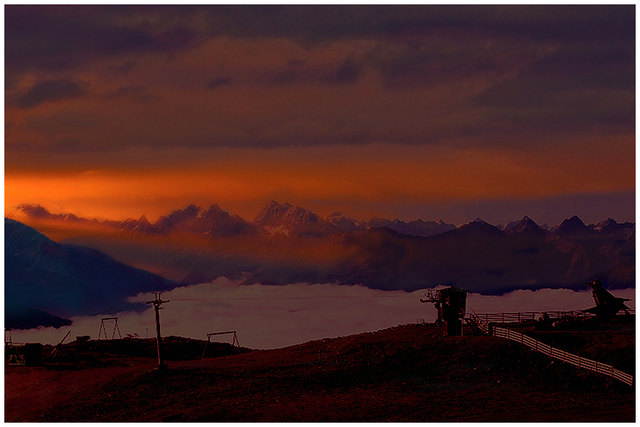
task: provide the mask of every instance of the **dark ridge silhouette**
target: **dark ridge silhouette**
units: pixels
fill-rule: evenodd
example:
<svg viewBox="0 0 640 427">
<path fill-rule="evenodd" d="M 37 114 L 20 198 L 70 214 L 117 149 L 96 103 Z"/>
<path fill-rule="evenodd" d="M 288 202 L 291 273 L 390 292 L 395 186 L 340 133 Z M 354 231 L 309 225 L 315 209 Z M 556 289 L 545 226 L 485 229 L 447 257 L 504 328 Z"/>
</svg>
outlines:
<svg viewBox="0 0 640 427">
<path fill-rule="evenodd" d="M 24 322 L 24 313 L 33 315 L 29 318 L 37 323 L 42 322 L 49 325 L 57 321 L 40 314 L 40 311 L 56 316 L 66 317 L 78 315 L 87 315 L 114 310 L 127 304 L 126 297 L 135 295 L 140 292 L 159 291 L 173 288 L 178 284 L 143 270 L 137 269 L 121 263 L 101 252 L 87 247 L 55 243 L 34 229 L 11 219 L 5 218 L 5 309 Z"/>
<path fill-rule="evenodd" d="M 58 328 L 63 326 L 67 326 L 71 324 L 71 320 L 66 319 L 56 316 L 51 315 L 41 310 L 18 304 L 13 304 L 5 302 L 5 328 L 16 329 L 32 329 L 40 326 L 47 327 L 53 327 Z"/>
<path fill-rule="evenodd" d="M 435 224 L 439 227 L 454 228 L 443 222 L 384 220 L 358 221 L 335 212 L 325 220 L 307 209 L 273 201 L 263 208 L 253 224 L 229 214 L 215 204 L 206 210 L 194 205 L 173 212 L 150 226 L 153 231 L 144 231 L 148 224 L 146 219 L 124 221 L 111 228 L 111 233 L 120 233 L 115 238 L 83 231 L 65 241 L 98 248 L 124 261 L 185 284 L 203 283 L 222 276 L 247 283 L 284 284 L 295 282 L 357 284 L 372 288 L 413 290 L 448 283 L 475 292 L 500 294 L 516 289 L 565 288 L 582 289 L 585 282 L 601 276 L 614 288 L 635 286 L 635 224 L 618 224 L 612 219 L 588 228 L 577 216 L 566 220 L 552 231 L 544 231 L 528 216 L 507 225 L 504 231 L 480 219 L 442 233 L 421 237 L 419 228 Z M 121 232 L 126 226 L 135 232 Z"/>
<path fill-rule="evenodd" d="M 486 234 L 499 235 L 503 232 L 498 228 L 486 222 L 479 218 L 476 218 L 476 220 L 463 225 L 454 230 L 450 231 L 445 234 L 454 234 L 460 236 L 469 236 Z"/>
<path fill-rule="evenodd" d="M 201 208 L 193 204 L 192 204 L 182 209 L 178 209 L 165 216 L 161 216 L 154 225 L 154 229 L 157 231 L 168 231 L 175 228 L 180 224 L 189 221 L 193 221 L 202 210 Z"/>
<path fill-rule="evenodd" d="M 324 237 L 338 233 L 387 227 L 401 234 L 413 236 L 428 237 L 461 228 L 481 230 L 478 224 L 485 225 L 485 230 L 500 229 L 478 218 L 472 222 L 459 227 L 446 223 L 440 219 L 436 221 L 426 221 L 419 219 L 407 222 L 398 219 L 372 218 L 368 221 L 350 218 L 339 212 L 334 212 L 323 219 L 312 211 L 286 203 L 270 201 L 260 212 L 252 222 L 247 222 L 237 215 L 230 214 L 214 204 L 206 210 L 194 204 L 189 205 L 182 209 L 177 209 L 161 217 L 152 225 L 143 214 L 139 219 L 128 218 L 124 221 L 87 219 L 69 213 L 53 214 L 40 205 L 23 204 L 18 206 L 16 220 L 24 215 L 26 221 L 50 220 L 108 226 L 125 231 L 168 233 L 172 231 L 201 233 L 216 236 L 254 235 L 264 228 L 269 234 Z M 552 232 L 566 236 L 583 234 L 591 232 L 608 233 L 633 233 L 636 224 L 630 222 L 618 223 L 610 218 L 595 225 L 585 226 L 579 217 L 575 216 L 566 220 L 559 226 L 552 228 Z M 540 234 L 540 230 L 546 234 L 549 227 L 545 225 L 540 227 L 530 218 L 526 216 L 521 220 L 510 222 L 503 227 L 503 231 L 524 232 Z"/>
<path fill-rule="evenodd" d="M 590 233 L 591 231 L 577 215 L 572 217 L 564 220 L 555 231 L 556 234 L 562 236 L 570 236 L 585 235 Z"/>
<path fill-rule="evenodd" d="M 516 223 L 513 223 L 504 230 L 510 234 L 523 234 L 541 236 L 545 236 L 545 231 L 541 228 L 529 217 L 525 216 L 523 219 Z"/>
<path fill-rule="evenodd" d="M 595 225 L 594 229 L 601 233 L 618 233 L 626 231 L 634 232 L 634 224 L 629 222 L 621 223 L 616 222 L 614 219 L 608 218 L 608 219 Z"/>
<path fill-rule="evenodd" d="M 414 236 L 427 237 L 453 230 L 456 228 L 454 225 L 445 223 L 441 220 L 435 221 L 424 221 L 420 219 L 408 222 L 405 222 L 397 219 L 393 220 L 373 218 L 366 224 L 366 228 L 371 228 L 386 227 L 402 234 Z"/>
<path fill-rule="evenodd" d="M 21 211 L 28 216 L 31 217 L 44 220 L 56 220 L 80 223 L 88 223 L 92 221 L 82 218 L 70 213 L 52 214 L 45 208 L 39 205 L 22 204 L 18 206 L 18 210 Z"/>
</svg>

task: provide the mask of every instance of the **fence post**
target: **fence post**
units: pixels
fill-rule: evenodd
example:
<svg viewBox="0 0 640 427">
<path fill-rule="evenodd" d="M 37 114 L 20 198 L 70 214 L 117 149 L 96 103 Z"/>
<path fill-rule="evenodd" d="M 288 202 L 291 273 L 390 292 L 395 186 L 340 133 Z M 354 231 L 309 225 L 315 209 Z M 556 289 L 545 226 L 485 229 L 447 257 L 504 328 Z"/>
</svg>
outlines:
<svg viewBox="0 0 640 427">
<path fill-rule="evenodd" d="M 612 365 L 604 364 L 604 368 L 597 360 L 585 359 L 590 362 L 584 369 L 586 369 L 615 378 L 631 386 L 635 383 L 635 377 L 627 374 L 621 371 L 616 370 Z M 572 356 L 570 363 L 575 366 L 575 358 L 577 358 L 577 365 L 578 369 L 583 369 L 582 365 L 582 356 L 576 355 L 547 345 L 548 349 L 546 351 L 539 346 L 540 341 L 532 338 L 535 343 L 535 351 L 545 354 L 550 358 L 553 358 L 555 353 L 557 359 L 561 360 L 563 363 L 567 363 L 567 355 Z M 525 335 L 507 328 L 500 328 L 499 333 L 496 329 L 496 323 L 486 323 L 486 325 L 489 335 L 498 336 L 524 344 L 524 339 Z M 517 335 L 512 338 L 512 332 Z M 615 376 L 617 371 L 619 374 L 618 378 Z M 556 353 L 561 351 L 561 356 Z M 501 317 L 504 319 L 504 312 Z M 595 365 L 590 365 L 591 362 Z M 498 318 L 498 316 L 493 316 Z"/>
</svg>

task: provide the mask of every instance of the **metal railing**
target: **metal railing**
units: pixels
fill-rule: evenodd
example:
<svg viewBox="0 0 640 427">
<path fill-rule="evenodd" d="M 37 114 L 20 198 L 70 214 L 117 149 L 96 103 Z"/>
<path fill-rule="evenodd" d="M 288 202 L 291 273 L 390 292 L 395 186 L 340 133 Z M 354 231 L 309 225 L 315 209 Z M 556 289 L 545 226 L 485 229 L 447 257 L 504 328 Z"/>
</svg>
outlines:
<svg viewBox="0 0 640 427">
<path fill-rule="evenodd" d="M 576 366 L 581 369 L 585 369 L 614 378 L 631 386 L 633 385 L 633 376 L 617 369 L 610 365 L 579 356 L 550 346 L 523 334 L 515 331 L 493 325 L 486 321 L 479 315 L 472 312 L 468 316 L 469 321 L 476 325 L 482 331 L 493 336 L 517 342 L 527 346 L 533 350 L 544 354 L 550 357 Z"/>
</svg>

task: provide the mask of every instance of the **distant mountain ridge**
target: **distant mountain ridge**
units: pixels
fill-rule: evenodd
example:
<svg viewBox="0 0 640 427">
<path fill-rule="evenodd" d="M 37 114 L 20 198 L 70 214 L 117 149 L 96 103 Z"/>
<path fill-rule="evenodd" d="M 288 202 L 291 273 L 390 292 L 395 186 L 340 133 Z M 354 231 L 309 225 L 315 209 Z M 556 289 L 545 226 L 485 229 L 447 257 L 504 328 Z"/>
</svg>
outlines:
<svg viewBox="0 0 640 427">
<path fill-rule="evenodd" d="M 216 204 L 204 209 L 194 204 L 173 211 L 161 217 L 152 225 L 144 215 L 137 219 L 129 218 L 122 221 L 89 219 L 80 217 L 70 213 L 53 214 L 40 205 L 23 204 L 18 206 L 12 218 L 26 221 L 53 221 L 111 227 L 124 231 L 136 231 L 150 233 L 186 232 L 204 234 L 214 237 L 263 234 L 303 237 L 325 237 L 332 234 L 386 227 L 399 233 L 411 236 L 429 237 L 468 226 L 474 223 L 483 223 L 499 230 L 500 228 L 487 223 L 479 218 L 459 227 L 446 223 L 440 219 L 436 221 L 425 221 L 421 218 L 408 222 L 397 219 L 390 219 L 374 217 L 367 221 L 351 218 L 339 212 L 332 213 L 325 218 L 307 209 L 287 203 L 271 201 L 258 213 L 252 222 L 247 221 L 237 215 L 228 213 Z M 592 233 L 622 233 L 635 231 L 635 224 L 630 222 L 619 223 L 609 218 L 597 224 L 587 225 L 577 216 L 565 219 L 562 223 L 549 229 L 540 226 L 526 216 L 502 226 L 502 231 L 509 232 L 549 233 L 563 235 L 578 235 Z"/>
<path fill-rule="evenodd" d="M 317 214 L 301 207 L 294 206 L 289 203 L 282 204 L 274 201 L 265 206 L 255 218 L 254 223 L 262 227 L 270 233 L 274 235 L 319 237 L 336 232 L 337 230 L 335 226 L 324 219 L 320 218 Z"/>
<path fill-rule="evenodd" d="M 426 221 L 420 218 L 409 222 L 399 220 L 374 217 L 367 221 L 351 218 L 339 212 L 332 213 L 325 218 L 307 209 L 287 203 L 271 201 L 258 213 L 252 223 L 236 215 L 228 213 L 215 204 L 206 209 L 193 204 L 181 209 L 177 209 L 161 217 L 152 225 L 144 215 L 137 219 L 129 218 L 122 221 L 88 219 L 67 213 L 53 214 L 42 206 L 25 204 L 18 206 L 16 215 L 11 217 L 27 222 L 32 221 L 53 221 L 111 227 L 124 231 L 135 231 L 149 233 L 160 233 L 183 232 L 204 234 L 213 237 L 223 237 L 264 233 L 272 235 L 303 237 L 325 237 L 332 234 L 385 227 L 404 235 L 427 237 L 447 232 L 468 225 L 456 226 L 445 222 L 440 219 L 436 221 Z M 578 234 L 592 232 L 622 232 L 634 229 L 634 223 L 618 223 L 610 218 L 596 225 L 586 225 L 575 215 L 549 231 L 558 234 Z M 504 231 L 509 231 L 515 227 L 526 228 L 530 232 L 548 232 L 528 217 L 504 225 Z M 478 221 L 489 224 L 477 218 L 473 223 Z"/>
<path fill-rule="evenodd" d="M 554 227 L 541 227 L 528 216 L 499 228 L 479 218 L 458 227 L 439 221 L 416 220 L 409 222 L 373 218 L 369 221 L 357 220 L 335 212 L 324 218 L 309 210 L 286 203 L 272 201 L 250 222 L 226 212 L 216 205 L 203 209 L 195 205 L 173 211 L 151 224 L 145 219 L 101 222 L 58 214 L 49 214 L 39 206 L 21 210 L 25 222 L 36 227 L 70 227 L 72 234 L 64 241 L 92 247 L 180 283 L 202 283 L 223 276 L 248 283 L 283 284 L 296 282 L 358 284 L 378 289 L 395 289 L 412 290 L 447 283 L 483 293 L 501 293 L 523 288 L 564 287 L 583 290 L 585 281 L 598 277 L 613 287 L 635 286 L 635 223 L 618 223 L 610 218 L 595 225 L 587 225 L 575 215 Z M 83 228 L 86 224 L 101 228 L 98 232 Z M 75 229 L 80 220 L 87 222 Z"/>
<path fill-rule="evenodd" d="M 540 227 L 529 217 L 525 216 L 523 219 L 518 222 L 510 223 L 510 225 L 505 228 L 505 232 L 512 234 L 521 234 L 544 235 L 545 231 Z"/>
<path fill-rule="evenodd" d="M 562 235 L 582 235 L 589 234 L 592 230 L 591 228 L 587 227 L 581 219 L 577 216 L 573 216 L 573 217 L 566 219 L 554 230 L 555 234 Z"/>
<path fill-rule="evenodd" d="M 192 204 L 183 209 L 176 210 L 165 216 L 160 217 L 154 225 L 149 224 L 147 231 L 152 232 L 166 233 L 174 231 L 198 233 L 209 235 L 213 237 L 230 236 L 244 234 L 253 234 L 257 231 L 254 226 L 236 215 L 231 215 L 220 208 L 217 204 L 211 205 L 208 209 L 204 209 Z"/>
</svg>

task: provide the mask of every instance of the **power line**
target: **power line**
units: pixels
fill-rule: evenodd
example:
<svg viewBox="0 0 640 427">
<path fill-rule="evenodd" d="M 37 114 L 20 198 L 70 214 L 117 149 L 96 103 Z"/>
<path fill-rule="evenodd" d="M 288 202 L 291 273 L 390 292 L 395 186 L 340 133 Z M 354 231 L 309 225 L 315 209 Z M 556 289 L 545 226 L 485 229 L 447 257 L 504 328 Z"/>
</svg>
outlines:
<svg viewBox="0 0 640 427">
<path fill-rule="evenodd" d="M 101 315 L 110 314 L 115 314 L 123 311 L 132 310 L 141 307 L 146 306 L 146 303 L 142 302 L 137 303 L 129 304 L 128 304 L 115 309 L 107 310 L 95 313 L 88 315 L 90 317 Z"/>
<path fill-rule="evenodd" d="M 270 297 L 215 297 L 193 298 L 173 298 L 172 301 L 211 301 L 234 300 L 259 300 L 263 301 L 266 300 L 300 300 L 311 299 L 315 300 L 322 299 L 353 299 L 376 298 L 397 298 L 410 297 L 406 295 L 368 296 L 355 296 L 333 295 L 326 296 L 288 296 L 276 297 L 278 296 Z"/>
</svg>

